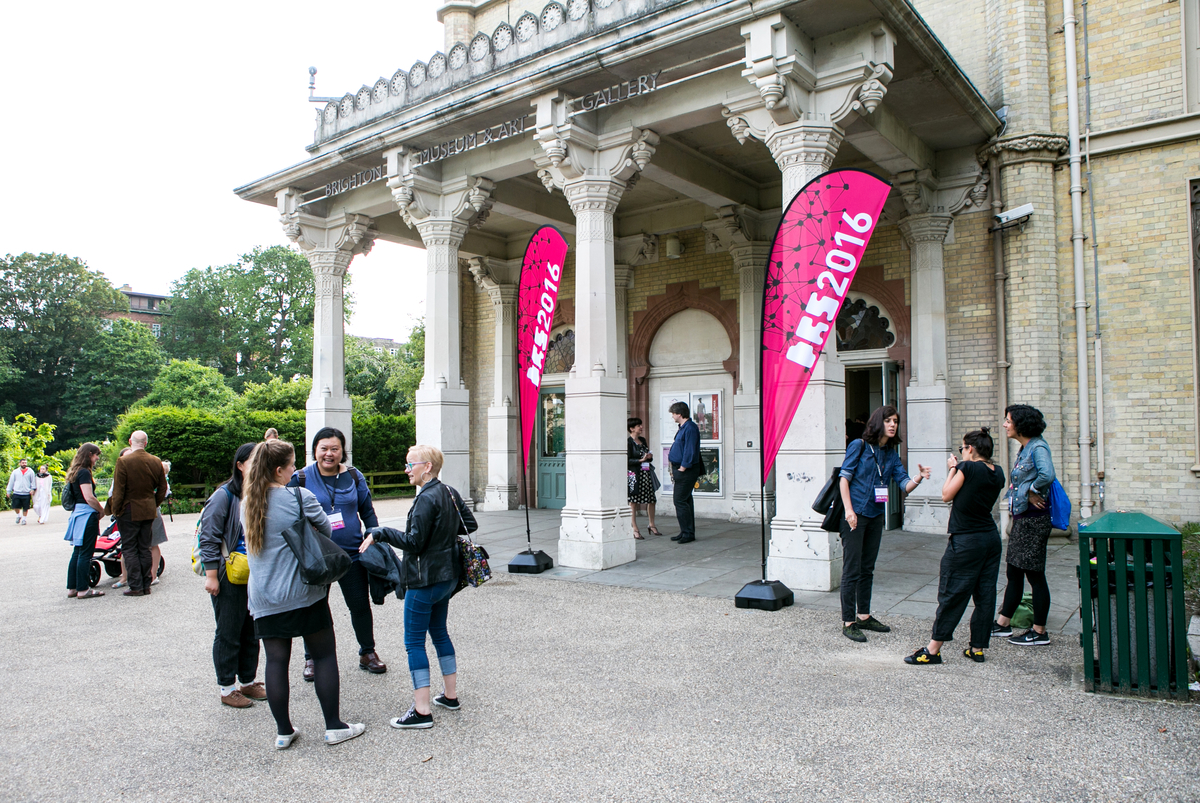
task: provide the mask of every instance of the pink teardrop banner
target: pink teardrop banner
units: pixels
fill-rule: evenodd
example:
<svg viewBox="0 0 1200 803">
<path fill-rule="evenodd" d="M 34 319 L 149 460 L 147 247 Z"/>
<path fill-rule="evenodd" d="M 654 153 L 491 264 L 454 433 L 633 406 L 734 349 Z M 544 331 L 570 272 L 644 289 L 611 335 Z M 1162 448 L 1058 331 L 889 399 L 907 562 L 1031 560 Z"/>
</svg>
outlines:
<svg viewBox="0 0 1200 803">
<path fill-rule="evenodd" d="M 522 267 L 517 303 L 517 331 L 519 407 L 521 421 L 522 449 L 522 468 L 527 467 L 541 384 L 559 292 L 559 286 L 568 245 L 562 234 L 554 227 L 543 227 L 533 235 L 527 247 Z"/>
<path fill-rule="evenodd" d="M 827 172 L 809 182 L 790 202 L 778 226 L 764 278 L 761 348 L 762 404 L 762 478 L 770 472 L 823 349 L 836 326 L 836 320 L 891 189 L 888 183 L 865 171 L 846 169 Z"/>
</svg>

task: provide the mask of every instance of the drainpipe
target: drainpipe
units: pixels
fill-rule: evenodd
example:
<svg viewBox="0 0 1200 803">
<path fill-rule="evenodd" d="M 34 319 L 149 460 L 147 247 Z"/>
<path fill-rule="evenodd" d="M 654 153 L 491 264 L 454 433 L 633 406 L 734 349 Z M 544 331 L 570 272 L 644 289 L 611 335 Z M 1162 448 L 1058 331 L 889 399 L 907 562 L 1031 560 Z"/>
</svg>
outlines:
<svg viewBox="0 0 1200 803">
<path fill-rule="evenodd" d="M 1088 12 L 1088 0 L 1082 0 L 1082 23 L 1085 111 L 1084 142 L 1090 221 L 1090 233 L 1094 272 L 1095 314 L 1094 350 L 1095 378 L 1097 484 L 1097 507 L 1103 511 L 1105 490 L 1105 422 L 1104 413 L 1102 332 L 1100 316 L 1100 279 L 1098 255 L 1098 240 L 1096 231 L 1095 194 L 1090 153 L 1091 111 Z"/>
<path fill-rule="evenodd" d="M 1008 400 L 1008 369 L 1011 365 L 1007 360 L 1006 337 L 1006 288 L 1007 276 L 1004 259 L 1003 232 L 998 225 L 993 233 L 993 258 L 995 285 L 996 323 L 996 353 L 998 408 L 998 425 L 995 429 L 998 446 L 995 453 L 1001 464 L 1005 477 L 1009 477 L 1009 449 L 1003 426 Z M 988 165 L 992 198 L 992 209 L 994 218 L 1003 211 L 1004 204 L 1001 192 L 999 157 L 993 153 L 988 160 Z M 1001 504 L 1001 533 L 1007 536 L 1010 515 L 1006 505 Z"/>
<path fill-rule="evenodd" d="M 1074 15 L 1073 0 L 1063 0 L 1066 80 L 1070 177 L 1070 193 L 1072 224 L 1072 239 L 1077 353 L 1077 390 L 1079 433 L 1078 437 L 1080 484 L 1080 519 L 1088 519 L 1092 513 L 1091 454 L 1087 335 L 1084 248 L 1080 138 L 1078 119 L 1078 82 L 1076 57 L 1076 19 Z"/>
</svg>

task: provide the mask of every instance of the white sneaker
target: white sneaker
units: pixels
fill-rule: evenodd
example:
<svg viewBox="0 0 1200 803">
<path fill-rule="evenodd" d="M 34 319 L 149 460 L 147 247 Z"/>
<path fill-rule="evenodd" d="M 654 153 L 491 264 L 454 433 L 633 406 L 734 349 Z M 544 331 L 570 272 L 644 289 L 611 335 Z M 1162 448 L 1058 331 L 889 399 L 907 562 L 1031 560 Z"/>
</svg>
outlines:
<svg viewBox="0 0 1200 803">
<path fill-rule="evenodd" d="M 156 577 L 151 583 L 151 586 L 158 585 L 159 583 L 159 578 Z"/>
<path fill-rule="evenodd" d="M 365 724 L 359 723 L 351 723 L 347 729 L 325 730 L 324 741 L 326 745 L 334 745 L 355 738 L 360 735 L 365 731 Z"/>
<path fill-rule="evenodd" d="M 27 525 L 27 517 L 21 517 L 19 521 L 19 524 L 23 525 Z"/>
</svg>

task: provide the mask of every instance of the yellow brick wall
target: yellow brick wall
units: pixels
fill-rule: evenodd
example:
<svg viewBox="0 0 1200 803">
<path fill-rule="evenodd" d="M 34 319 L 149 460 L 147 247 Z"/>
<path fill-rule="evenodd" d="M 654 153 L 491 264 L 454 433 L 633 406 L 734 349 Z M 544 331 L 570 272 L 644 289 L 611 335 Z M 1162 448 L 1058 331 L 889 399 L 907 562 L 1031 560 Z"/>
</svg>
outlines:
<svg viewBox="0 0 1200 803">
<path fill-rule="evenodd" d="M 1089 3 L 1089 57 L 1091 76 L 1092 131 L 1097 132 L 1178 115 L 1184 113 L 1182 48 L 1181 3 L 1158 0 L 1124 0 L 1117 3 Z M 1054 32 L 1049 39 L 1050 68 L 1054 130 L 1066 133 L 1067 123 L 1064 33 L 1058 32 L 1063 24 L 1061 4 L 1050 3 L 1049 27 Z M 1080 83 L 1079 110 L 1081 131 L 1084 124 L 1084 82 L 1082 10 L 1076 2 L 1077 35 L 1076 40 L 1078 78 Z"/>
<path fill-rule="evenodd" d="M 734 269 L 732 259 L 726 250 L 707 254 L 705 242 L 706 233 L 702 228 L 676 233 L 683 246 L 682 256 L 677 259 L 668 259 L 662 255 L 662 247 L 660 239 L 660 259 L 652 264 L 639 266 L 634 269 L 634 285 L 627 293 L 628 332 L 633 335 L 633 313 L 646 309 L 649 297 L 663 294 L 668 285 L 689 281 L 698 281 L 701 289 L 716 287 L 720 289 L 722 299 L 737 299 L 739 291 L 739 278 Z"/>
<path fill-rule="evenodd" d="M 1106 452 L 1106 509 L 1123 508 L 1143 510 L 1176 522 L 1200 519 L 1200 480 L 1188 471 L 1197 461 L 1194 429 L 1195 380 L 1192 364 L 1192 303 L 1189 279 L 1189 180 L 1200 178 L 1200 141 L 1098 158 L 1093 163 L 1101 291 L 1100 302 L 1104 349 L 1104 393 Z M 1078 482 L 1076 343 L 1073 304 L 1074 290 L 1068 172 L 1064 168 L 1056 176 L 1056 193 L 1061 212 L 1058 222 L 1061 346 L 1064 400 L 1062 418 L 1070 453 L 1055 454 L 1056 468 Z M 1095 433 L 1095 370 L 1091 340 L 1095 327 L 1094 306 L 1087 315 L 1091 421 Z M 1089 304 L 1096 301 L 1090 240 L 1085 249 L 1085 282 Z M 1088 200 L 1084 195 L 1085 231 Z"/>
<path fill-rule="evenodd" d="M 462 311 L 461 352 L 463 378 L 470 392 L 469 404 L 470 496 L 478 502 L 484 498 L 488 477 L 488 408 L 492 404 L 495 352 L 493 307 L 488 293 L 476 285 L 465 266 L 460 265 L 461 280 L 460 295 Z"/>
<path fill-rule="evenodd" d="M 865 266 L 884 265 L 884 281 L 904 280 L 904 302 L 906 306 L 911 306 L 910 294 L 911 290 L 909 252 L 897 225 L 879 225 L 873 234 L 861 264 Z M 904 314 L 903 310 L 889 311 L 894 315 Z"/>
</svg>

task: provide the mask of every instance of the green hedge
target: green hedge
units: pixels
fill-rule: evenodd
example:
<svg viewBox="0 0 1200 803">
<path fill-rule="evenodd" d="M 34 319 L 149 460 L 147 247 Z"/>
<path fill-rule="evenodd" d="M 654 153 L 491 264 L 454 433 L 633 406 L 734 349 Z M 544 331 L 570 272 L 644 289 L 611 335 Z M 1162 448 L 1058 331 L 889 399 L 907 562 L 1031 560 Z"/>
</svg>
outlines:
<svg viewBox="0 0 1200 803">
<path fill-rule="evenodd" d="M 172 484 L 219 482 L 228 477 L 233 455 L 242 443 L 260 441 L 267 427 L 275 427 L 283 440 L 290 441 L 297 449 L 297 465 L 303 465 L 308 445 L 305 439 L 305 413 L 301 411 L 241 411 L 217 412 L 190 408 L 159 407 L 132 409 L 120 419 L 114 438 L 116 443 L 125 444 L 133 430 L 141 429 L 147 433 L 149 452 L 172 462 Z M 355 416 L 353 438 L 355 465 L 363 472 L 402 470 L 408 449 L 415 443 L 415 423 L 412 416 Z"/>
</svg>

